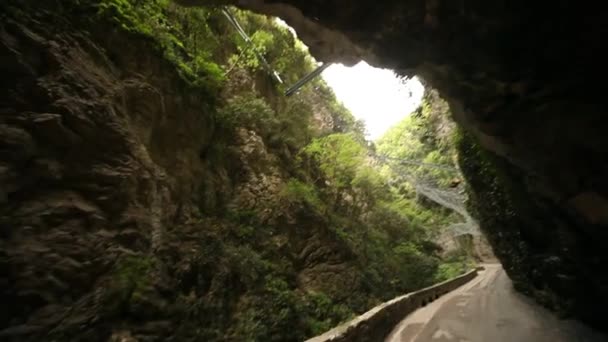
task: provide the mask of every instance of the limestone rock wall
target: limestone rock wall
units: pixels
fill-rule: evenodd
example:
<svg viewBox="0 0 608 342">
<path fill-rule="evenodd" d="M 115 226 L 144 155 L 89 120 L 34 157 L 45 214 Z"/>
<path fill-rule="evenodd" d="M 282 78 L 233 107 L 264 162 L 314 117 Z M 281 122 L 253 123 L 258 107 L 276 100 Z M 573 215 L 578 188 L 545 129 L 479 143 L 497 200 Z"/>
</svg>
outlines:
<svg viewBox="0 0 608 342">
<path fill-rule="evenodd" d="M 257 210 L 264 221 L 285 228 L 279 233 L 268 232 L 260 238 L 271 247 L 265 249 L 283 258 L 297 278 L 292 281 L 303 289 L 331 294 L 352 292 L 358 285 L 356 271 L 343 247 L 327 231 L 326 222 L 296 210 L 276 210 L 277 198 L 287 177 L 285 167 L 255 132 L 241 129 L 225 151 L 213 151 L 221 137 L 210 111 L 214 101 L 198 89 L 189 87 L 148 41 L 108 26 L 83 29 L 58 14 L 57 2 L 50 2 L 36 11 L 19 16 L 1 14 L 0 35 L 0 84 L 0 265 L 0 341 L 152 341 L 227 340 L 233 334 L 230 330 L 249 290 L 244 284 L 256 259 L 244 260 L 247 250 L 234 253 L 231 223 L 213 217 L 218 210 Z M 349 279 L 343 288 L 337 280 Z M 251 89 L 251 79 L 241 82 Z"/>
</svg>

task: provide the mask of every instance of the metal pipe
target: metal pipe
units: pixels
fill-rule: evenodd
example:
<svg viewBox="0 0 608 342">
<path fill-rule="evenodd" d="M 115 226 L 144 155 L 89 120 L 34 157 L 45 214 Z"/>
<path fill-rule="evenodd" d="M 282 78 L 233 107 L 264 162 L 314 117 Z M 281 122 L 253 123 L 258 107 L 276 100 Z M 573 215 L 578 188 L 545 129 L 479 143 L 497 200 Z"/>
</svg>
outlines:
<svg viewBox="0 0 608 342">
<path fill-rule="evenodd" d="M 227 7 L 222 8 L 222 12 L 226 17 L 239 34 L 252 49 L 265 70 L 278 82 L 281 84 L 284 83 L 278 74 L 270 65 L 262 55 L 256 50 L 254 45 L 252 41 L 241 26 L 233 15 L 232 15 Z"/>
<path fill-rule="evenodd" d="M 320 74 L 328 67 L 332 64 L 330 63 L 324 63 L 324 64 L 318 67 L 310 73 L 299 80 L 292 86 L 288 89 L 285 92 L 285 96 L 290 96 L 299 89 L 314 78 Z"/>
</svg>

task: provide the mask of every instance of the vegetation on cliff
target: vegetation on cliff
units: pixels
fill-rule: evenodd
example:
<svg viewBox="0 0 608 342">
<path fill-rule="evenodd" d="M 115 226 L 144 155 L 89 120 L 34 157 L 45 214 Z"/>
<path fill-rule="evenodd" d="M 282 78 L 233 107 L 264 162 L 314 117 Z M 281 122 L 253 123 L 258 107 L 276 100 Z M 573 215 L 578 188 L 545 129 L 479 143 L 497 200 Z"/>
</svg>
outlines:
<svg viewBox="0 0 608 342">
<path fill-rule="evenodd" d="M 548 255 L 533 258 L 531 251 L 540 245 L 549 243 L 547 236 L 541 232 L 545 222 L 533 218 L 540 210 L 534 207 L 534 202 L 540 200 L 530 197 L 525 191 L 525 181 L 523 175 L 512 167 L 502 158 L 483 148 L 472 134 L 460 128 L 456 141 L 456 146 L 459 151 L 458 161 L 465 175 L 470 182 L 468 189 L 469 197 L 469 210 L 477 217 L 496 253 L 513 282 L 514 286 L 520 291 L 536 298 L 538 302 L 562 314 L 573 310 L 573 301 L 561 299 L 549 289 L 548 282 L 553 281 L 558 267 L 572 267 L 569 260 L 556 258 Z M 532 274 L 532 277 L 524 278 L 525 274 Z M 540 274 L 553 274 L 549 278 Z M 543 212 L 551 209 L 542 207 Z"/>
<path fill-rule="evenodd" d="M 457 152 L 454 147 L 455 124 L 451 121 L 449 108 L 446 102 L 440 98 L 435 90 L 427 89 L 421 105 L 417 110 L 390 129 L 376 142 L 376 148 L 379 155 L 391 158 L 390 162 L 391 168 L 386 171 L 393 178 L 402 180 L 398 187 L 404 199 L 415 202 L 422 201 L 426 206 L 414 206 L 421 211 L 413 216 L 421 220 L 420 224 L 437 233 L 450 222 L 458 219 L 457 215 L 453 212 L 422 198 L 416 199 L 416 194 L 412 181 L 438 188 L 449 189 L 455 182 L 459 182 L 460 175 L 455 164 Z M 412 162 L 420 164 L 407 164 Z"/>
<path fill-rule="evenodd" d="M 162 229 L 150 218 L 163 208 L 152 200 L 111 225 L 120 232 L 108 242 L 110 253 L 88 256 L 88 260 L 105 259 L 99 273 L 84 286 L 90 295 L 69 301 L 66 318 L 34 332 L 58 341 L 80 339 L 103 340 L 123 329 L 140 340 L 211 341 L 298 341 L 321 332 L 392 297 L 452 277 L 468 267 L 468 259 L 461 250 L 445 257 L 433 239 L 453 214 L 419 198 L 406 181 L 391 182 L 399 175 L 371 159 L 374 150 L 364 138 L 364 128 L 338 101 L 322 79 L 316 79 L 291 98 L 282 96 L 285 85 L 273 82 L 250 49 L 216 8 L 182 8 L 166 0 L 74 0 L 70 1 L 8 1 L 1 5 L 12 21 L 29 25 L 49 41 L 55 39 L 69 48 L 91 49 L 93 58 L 86 61 L 112 71 L 115 78 L 138 77 L 152 79 L 162 97 L 172 96 L 178 104 L 190 97 L 197 107 L 198 118 L 187 117 L 178 110 L 161 118 L 141 120 L 139 110 L 157 113 L 148 107 L 126 110 L 121 134 L 137 136 L 128 142 L 139 147 L 132 154 L 149 153 L 145 160 L 174 176 L 175 184 L 163 195 L 153 186 L 139 187 L 131 199 L 182 196 L 176 210 L 162 219 Z M 288 85 L 314 69 L 314 61 L 289 30 L 267 17 L 230 9 L 250 36 L 258 53 L 263 54 Z M 376 150 L 395 157 L 417 159 L 435 163 L 452 163 L 451 152 L 433 130 L 439 117 L 429 111 L 430 97 L 417 114 L 406 119 L 379 142 Z M 37 310 L 57 310 L 46 291 L 43 299 L 12 303 L 20 309 L 0 329 L 25 324 Z M 195 144 L 197 161 L 187 165 L 194 170 L 182 170 L 163 159 L 170 155 L 184 158 L 180 149 Z M 430 177 L 440 186 L 448 185 L 451 174 L 419 168 L 413 171 L 419 176 Z M 172 123 L 187 119 L 209 129 L 203 132 L 171 131 Z M 73 93 L 91 102 L 111 101 L 74 88 Z M 181 141 L 173 151 L 154 140 L 161 130 L 166 142 Z M 121 188 L 126 177 L 115 183 L 102 183 L 96 188 Z M 78 45 L 83 36 L 92 36 L 96 46 Z M 99 206 L 107 205 L 103 196 L 98 196 Z M 150 130 L 148 121 L 162 122 Z M 160 171 L 151 177 L 166 180 Z M 151 235 L 150 239 L 137 240 L 138 235 Z M 144 179 L 144 175 L 134 174 L 131 179 Z M 121 228 L 134 220 L 134 228 Z"/>
</svg>

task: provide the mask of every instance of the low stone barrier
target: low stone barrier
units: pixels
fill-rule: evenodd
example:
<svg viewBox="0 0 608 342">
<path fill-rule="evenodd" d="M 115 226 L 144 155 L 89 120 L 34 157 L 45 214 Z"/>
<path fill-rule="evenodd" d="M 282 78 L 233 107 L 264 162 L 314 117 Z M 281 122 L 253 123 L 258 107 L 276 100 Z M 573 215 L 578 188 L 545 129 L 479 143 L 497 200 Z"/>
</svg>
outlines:
<svg viewBox="0 0 608 342">
<path fill-rule="evenodd" d="M 425 305 L 468 282 L 477 276 L 478 268 L 477 268 L 462 275 L 435 285 L 398 297 L 377 306 L 365 313 L 323 334 L 307 340 L 306 342 L 376 342 L 383 341 L 396 325 L 410 313 L 414 311 L 418 308 Z"/>
</svg>

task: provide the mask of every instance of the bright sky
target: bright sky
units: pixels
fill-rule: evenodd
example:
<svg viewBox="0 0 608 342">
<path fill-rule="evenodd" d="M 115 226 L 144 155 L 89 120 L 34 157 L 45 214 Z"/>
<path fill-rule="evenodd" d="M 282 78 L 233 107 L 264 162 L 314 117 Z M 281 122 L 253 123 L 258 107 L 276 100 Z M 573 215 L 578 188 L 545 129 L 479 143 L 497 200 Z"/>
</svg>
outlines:
<svg viewBox="0 0 608 342">
<path fill-rule="evenodd" d="M 331 65 L 323 72 L 322 76 L 335 92 L 337 97 L 353 114 L 356 118 L 364 120 L 368 131 L 368 139 L 375 140 L 383 135 L 387 130 L 413 111 L 419 106 L 424 92 L 424 87 L 416 77 L 404 83 L 392 70 L 373 68 L 363 61 L 350 68 L 340 64 Z"/>
<path fill-rule="evenodd" d="M 341 64 L 334 64 L 330 66 L 322 73 L 322 77 L 334 91 L 337 97 L 353 114 L 356 118 L 364 121 L 367 129 L 368 139 L 375 140 L 383 135 L 387 130 L 413 111 L 419 106 L 424 92 L 424 87 L 416 77 L 411 79 L 404 83 L 392 70 L 375 68 L 363 61 L 352 67 L 347 67 Z M 276 18 L 276 22 L 288 28 L 297 37 L 297 33 L 281 19 Z"/>
</svg>

